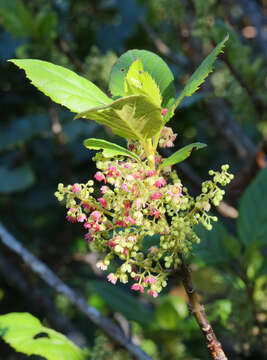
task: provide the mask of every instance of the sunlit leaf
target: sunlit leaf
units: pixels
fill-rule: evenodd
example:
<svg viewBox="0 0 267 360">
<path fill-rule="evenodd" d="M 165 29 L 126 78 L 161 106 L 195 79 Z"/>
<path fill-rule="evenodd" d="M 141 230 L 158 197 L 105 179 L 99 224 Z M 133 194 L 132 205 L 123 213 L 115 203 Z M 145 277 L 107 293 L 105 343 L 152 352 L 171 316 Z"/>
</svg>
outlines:
<svg viewBox="0 0 267 360">
<path fill-rule="evenodd" d="M 138 94 L 148 96 L 152 102 L 156 105 L 160 107 L 162 100 L 159 88 L 149 73 L 144 71 L 142 63 L 140 59 L 136 59 L 130 67 L 128 72 L 125 78 L 125 94 L 126 96 Z"/>
<path fill-rule="evenodd" d="M 90 109 L 82 113 L 78 114 L 75 118 L 81 117 L 95 121 L 100 124 L 108 126 L 112 129 L 114 133 L 125 138 L 143 141 L 146 139 L 151 138 L 159 131 L 163 124 L 161 113 L 161 109 L 151 102 L 148 97 L 139 95 L 134 95 L 122 98 L 115 101 L 111 104 L 107 106 Z"/>
<path fill-rule="evenodd" d="M 169 112 L 166 117 L 167 122 L 171 116 L 176 108 L 180 103 L 185 96 L 190 96 L 199 89 L 200 85 L 204 82 L 206 78 L 213 69 L 213 65 L 217 57 L 223 50 L 225 43 L 229 38 L 228 34 L 203 61 L 190 78 L 175 104 L 171 108 Z"/>
<path fill-rule="evenodd" d="M 16 60 L 18 59 L 11 59 L 10 61 L 26 72 L 26 76 L 30 79 L 31 83 L 55 102 L 60 104 L 66 107 L 73 112 L 79 113 L 97 106 L 104 106 L 111 103 L 113 101 L 103 93 L 98 87 L 88 80 L 80 76 L 68 69 L 45 61 L 30 59 Z"/>
<path fill-rule="evenodd" d="M 130 157 L 140 162 L 141 161 L 139 157 L 134 153 L 128 150 L 123 147 L 105 140 L 99 139 L 89 138 L 91 139 L 86 139 L 84 142 L 84 146 L 88 148 L 89 149 L 99 150 L 103 150 L 103 156 L 108 158 L 120 155 Z"/>
<path fill-rule="evenodd" d="M 162 98 L 162 107 L 166 108 L 170 107 L 173 103 L 175 95 L 174 78 L 172 73 L 167 64 L 157 55 L 149 51 L 143 50 L 138 50 L 129 50 L 118 59 L 113 66 L 111 71 L 110 78 L 109 88 L 111 92 L 114 97 L 121 97 L 125 95 L 124 90 L 124 79 L 131 65 L 136 59 L 140 59 L 143 65 L 144 71 L 148 72 L 159 87 Z"/>
<path fill-rule="evenodd" d="M 11 313 L 9 314 L 0 316 L 0 336 L 11 346 L 17 351 L 29 355 L 39 355 L 44 357 L 48 360 L 86 360 L 86 356 L 84 352 L 73 343 L 70 341 L 63 335 L 51 329 L 44 327 L 38 319 L 28 313 Z"/>
<path fill-rule="evenodd" d="M 173 154 L 162 162 L 159 167 L 159 170 L 163 168 L 164 167 L 173 165 L 182 161 L 189 157 L 193 149 L 200 149 L 206 147 L 207 145 L 203 143 L 192 143 L 180 149 Z"/>
</svg>

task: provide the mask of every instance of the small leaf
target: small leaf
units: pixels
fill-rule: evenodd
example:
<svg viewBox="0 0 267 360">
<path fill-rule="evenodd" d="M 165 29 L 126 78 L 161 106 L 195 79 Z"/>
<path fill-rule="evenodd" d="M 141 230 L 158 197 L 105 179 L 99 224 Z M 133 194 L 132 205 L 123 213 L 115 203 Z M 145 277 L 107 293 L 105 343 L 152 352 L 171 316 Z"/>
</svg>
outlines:
<svg viewBox="0 0 267 360">
<path fill-rule="evenodd" d="M 103 93 L 98 87 L 88 80 L 80 76 L 68 69 L 45 61 L 30 59 L 19 60 L 15 59 L 11 59 L 10 61 L 26 72 L 26 76 L 30 79 L 31 83 L 55 102 L 60 104 L 66 107 L 73 112 L 79 113 L 89 109 L 90 107 L 103 106 L 109 104 L 113 101 Z"/>
<path fill-rule="evenodd" d="M 10 170 L 2 166 L 0 166 L 0 193 L 8 194 L 13 192 L 22 191 L 32 186 L 35 180 L 33 171 L 32 170 L 29 166 L 24 166 Z"/>
<path fill-rule="evenodd" d="M 237 222 L 237 231 L 239 235 L 241 242 L 247 247 L 253 243 L 257 243 L 261 246 L 267 245 L 267 213 L 266 209 L 267 199 L 267 169 L 263 169 L 257 176 L 253 183 L 249 185 L 245 192 L 240 201 L 239 210 L 239 216 Z"/>
<path fill-rule="evenodd" d="M 196 70 L 190 78 L 178 99 L 172 107 L 171 113 L 175 112 L 174 111 L 180 103 L 185 96 L 190 96 L 199 89 L 200 86 L 204 81 L 209 74 L 213 69 L 213 65 L 217 57 L 223 50 L 225 43 L 229 38 L 229 37 L 228 33 L 227 35 L 215 48 L 204 60 L 201 64 Z"/>
<path fill-rule="evenodd" d="M 126 96 L 138 94 L 148 96 L 153 103 L 160 108 L 162 100 L 159 88 L 149 73 L 144 71 L 142 63 L 140 59 L 136 59 L 130 67 L 124 82 L 125 86 L 125 94 Z"/>
<path fill-rule="evenodd" d="M 131 157 L 139 162 L 141 162 L 140 158 L 134 153 L 116 144 L 109 142 L 105 140 L 99 139 L 89 138 L 91 139 L 87 139 L 83 142 L 85 147 L 89 149 L 99 150 L 103 149 L 103 156 L 108 158 L 120 155 L 125 156 Z"/>
<path fill-rule="evenodd" d="M 173 103 L 175 95 L 174 78 L 172 73 L 167 64 L 157 55 L 149 51 L 143 50 L 135 50 L 130 50 L 125 53 L 116 61 L 111 70 L 109 88 L 111 92 L 114 97 L 122 97 L 125 95 L 124 90 L 124 80 L 129 69 L 131 65 L 136 59 L 140 59 L 143 65 L 144 71 L 148 72 L 152 78 L 156 83 L 159 87 L 162 98 L 162 108 L 169 108 Z"/>
<path fill-rule="evenodd" d="M 148 97 L 139 95 L 133 95 L 127 97 L 121 98 L 115 101 L 111 104 L 103 107 L 98 107 L 84 112 L 77 115 L 75 118 L 82 117 L 87 119 L 94 120 L 98 123 L 108 126 L 112 129 L 114 133 L 128 139 L 143 141 L 154 136 L 160 130 L 163 125 L 163 122 L 161 114 L 161 109 L 151 102 Z"/>
<path fill-rule="evenodd" d="M 160 165 L 158 169 L 162 169 L 163 167 L 170 166 L 174 164 L 178 163 L 184 160 L 189 157 L 193 149 L 200 149 L 206 147 L 207 145 L 203 143 L 192 143 L 180 149 L 173 154 L 168 158 L 163 161 Z"/>
<path fill-rule="evenodd" d="M 86 355 L 83 351 L 70 341 L 63 335 L 51 329 L 44 327 L 37 318 L 28 313 L 12 313 L 0 316 L 0 336 L 11 346 L 17 351 L 29 355 L 39 355 L 46 358 L 48 360 L 86 360 Z"/>
</svg>

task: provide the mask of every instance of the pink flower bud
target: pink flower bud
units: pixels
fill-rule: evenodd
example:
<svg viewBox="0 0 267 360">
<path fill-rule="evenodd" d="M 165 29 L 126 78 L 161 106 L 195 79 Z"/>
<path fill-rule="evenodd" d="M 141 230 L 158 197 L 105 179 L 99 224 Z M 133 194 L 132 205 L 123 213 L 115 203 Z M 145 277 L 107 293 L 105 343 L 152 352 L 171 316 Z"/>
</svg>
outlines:
<svg viewBox="0 0 267 360">
<path fill-rule="evenodd" d="M 144 281 L 145 283 L 149 283 L 152 284 L 156 282 L 156 278 L 154 276 L 150 275 L 151 276 L 147 276 Z"/>
<path fill-rule="evenodd" d="M 137 283 L 136 283 L 132 285 L 131 288 L 132 290 L 137 291 L 141 291 L 139 292 L 144 293 L 144 289 L 142 285 Z"/>
<path fill-rule="evenodd" d="M 162 193 L 159 191 L 157 192 L 152 195 L 152 199 L 155 200 L 160 199 L 162 197 Z"/>
<path fill-rule="evenodd" d="M 98 222 L 101 222 L 101 213 L 98 211 L 93 211 L 90 216 L 92 219 Z"/>
<path fill-rule="evenodd" d="M 111 273 L 107 275 L 107 277 L 108 281 L 115 285 L 117 281 L 117 278 L 114 273 Z"/>
<path fill-rule="evenodd" d="M 79 216 L 78 214 L 77 221 L 80 222 L 84 222 L 87 218 L 85 214 L 80 214 Z"/>
<path fill-rule="evenodd" d="M 100 181 L 105 180 L 105 176 L 100 172 L 97 172 L 94 176 L 95 179 L 100 182 Z"/>
<path fill-rule="evenodd" d="M 102 197 L 97 199 L 103 207 L 104 208 L 108 207 L 107 206 L 107 201 Z"/>
<path fill-rule="evenodd" d="M 161 116 L 165 116 L 168 110 L 167 108 L 163 108 L 161 114 L 163 115 Z"/>
<path fill-rule="evenodd" d="M 156 298 L 158 297 L 158 293 L 156 291 L 148 290 L 147 294 L 150 296 L 154 296 L 152 297 Z"/>
<path fill-rule="evenodd" d="M 76 193 L 80 191 L 81 189 L 80 185 L 76 183 L 73 185 L 72 184 L 72 189 L 74 193 Z"/>
</svg>

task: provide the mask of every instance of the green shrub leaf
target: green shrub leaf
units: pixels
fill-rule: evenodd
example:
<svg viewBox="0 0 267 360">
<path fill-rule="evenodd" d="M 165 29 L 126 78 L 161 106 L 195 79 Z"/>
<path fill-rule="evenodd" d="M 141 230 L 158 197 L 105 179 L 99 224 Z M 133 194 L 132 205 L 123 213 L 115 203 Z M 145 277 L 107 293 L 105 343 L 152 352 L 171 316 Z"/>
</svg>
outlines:
<svg viewBox="0 0 267 360">
<path fill-rule="evenodd" d="M 213 65 L 217 57 L 223 50 L 225 43 L 229 38 L 229 37 L 228 33 L 227 35 L 214 49 L 204 60 L 196 70 L 190 78 L 178 99 L 172 107 L 172 109 L 170 113 L 174 111 L 180 103 L 184 97 L 189 96 L 190 96 L 199 89 L 200 86 L 204 81 L 209 74 L 213 69 Z"/>
<path fill-rule="evenodd" d="M 75 118 L 81 117 L 95 121 L 100 124 L 108 126 L 112 129 L 114 133 L 125 138 L 142 141 L 153 137 L 161 128 L 163 124 L 161 113 L 161 109 L 151 102 L 148 97 L 139 95 L 134 95 L 122 98 L 115 101 L 111 104 L 103 107 L 98 107 L 84 112 L 77 115 Z"/>
<path fill-rule="evenodd" d="M 86 358 L 85 353 L 73 343 L 70 341 L 63 335 L 51 329 L 44 327 L 37 318 L 28 313 L 12 313 L 0 316 L 0 336 L 11 346 L 17 351 L 29 355 L 39 355 L 44 357 L 48 360 L 85 360 Z"/>
<path fill-rule="evenodd" d="M 99 139 L 89 138 L 91 139 L 87 139 L 83 142 L 85 147 L 89 149 L 99 150 L 103 149 L 103 156 L 108 158 L 120 155 L 129 157 L 133 158 L 139 162 L 141 162 L 140 158 L 134 153 L 128 150 L 123 147 L 105 140 Z"/>
<path fill-rule="evenodd" d="M 195 149 L 200 149 L 206 147 L 207 145 L 203 143 L 198 143 L 193 143 L 186 146 L 180 149 L 173 154 L 162 162 L 159 167 L 159 170 L 163 168 L 163 167 L 170 166 L 177 163 L 181 162 L 190 156 L 190 155 L 194 148 Z"/>
<path fill-rule="evenodd" d="M 130 67 L 128 72 L 125 78 L 125 94 L 126 96 L 138 94 L 148 96 L 153 103 L 160 108 L 162 100 L 159 88 L 149 73 L 144 71 L 142 63 L 140 59 L 136 59 Z"/>
<path fill-rule="evenodd" d="M 167 64 L 157 55 L 149 51 L 143 50 L 135 50 L 130 50 L 125 53 L 116 61 L 111 70 L 109 88 L 111 92 L 114 97 L 121 97 L 125 95 L 124 80 L 132 63 L 137 59 L 141 61 L 143 65 L 144 71 L 148 72 L 152 78 L 156 83 L 159 87 L 162 98 L 162 107 L 166 108 L 170 107 L 173 103 L 175 95 L 174 78 L 172 73 Z"/>
<path fill-rule="evenodd" d="M 258 175 L 255 180 L 246 190 L 240 201 L 239 210 L 239 216 L 237 222 L 237 230 L 241 241 L 246 247 L 253 243 L 257 243 L 261 246 L 267 244 L 267 213 L 266 209 L 267 199 L 267 193 L 266 189 L 267 183 L 267 169 L 263 169 Z"/>
<path fill-rule="evenodd" d="M 30 79 L 31 83 L 55 102 L 60 104 L 66 107 L 73 112 L 79 113 L 97 106 L 105 106 L 113 101 L 103 93 L 98 87 L 88 80 L 80 76 L 68 69 L 45 61 L 30 59 L 19 60 L 15 59 L 11 59 L 10 61 L 26 72 L 26 76 Z"/>
</svg>

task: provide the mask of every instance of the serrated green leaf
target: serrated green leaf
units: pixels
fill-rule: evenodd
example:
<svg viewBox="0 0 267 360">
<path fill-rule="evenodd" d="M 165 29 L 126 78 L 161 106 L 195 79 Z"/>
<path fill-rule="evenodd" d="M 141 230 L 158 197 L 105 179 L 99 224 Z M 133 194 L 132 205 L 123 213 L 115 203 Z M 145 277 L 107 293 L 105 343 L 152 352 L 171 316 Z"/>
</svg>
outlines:
<svg viewBox="0 0 267 360">
<path fill-rule="evenodd" d="M 151 102 L 148 97 L 139 95 L 133 95 L 127 97 L 121 98 L 115 101 L 111 104 L 103 107 L 94 108 L 79 114 L 75 118 L 81 117 L 93 120 L 103 125 L 109 126 L 113 131 L 116 134 L 125 138 L 142 141 L 153 137 L 160 130 L 163 125 L 163 122 L 161 114 L 161 109 Z"/>
<path fill-rule="evenodd" d="M 39 355 L 44 357 L 48 360 L 85 360 L 86 358 L 85 353 L 73 343 L 70 341 L 63 335 L 51 329 L 44 327 L 37 318 L 28 313 L 12 313 L 0 316 L 0 336 L 11 346 L 17 351 L 29 355 Z"/>
<path fill-rule="evenodd" d="M 190 96 L 199 89 L 200 85 L 204 82 L 206 78 L 213 69 L 213 65 L 217 57 L 223 50 L 225 43 L 229 38 L 229 37 L 228 33 L 227 35 L 215 48 L 204 60 L 196 70 L 190 78 L 178 99 L 174 104 L 171 109 L 170 114 L 173 114 L 174 111 L 180 103 L 184 97 L 189 96 Z"/>
<path fill-rule="evenodd" d="M 138 94 L 148 96 L 153 103 L 160 108 L 162 100 L 159 88 L 149 73 L 144 71 L 142 63 L 140 59 L 136 59 L 130 67 L 124 81 L 125 91 L 126 96 Z"/>
<path fill-rule="evenodd" d="M 85 147 L 89 149 L 99 150 L 103 149 L 103 156 L 108 158 L 120 155 L 130 157 L 138 161 L 139 162 L 141 162 L 140 158 L 134 153 L 128 150 L 123 147 L 105 140 L 99 139 L 89 138 L 91 139 L 87 139 L 83 142 Z"/>
<path fill-rule="evenodd" d="M 203 143 L 192 143 L 180 149 L 173 154 L 162 162 L 159 167 L 159 170 L 163 168 L 163 167 L 170 166 L 174 164 L 178 163 L 184 160 L 189 157 L 193 149 L 200 149 L 206 147 L 207 145 Z"/>
<path fill-rule="evenodd" d="M 7 169 L 6 167 L 0 166 L 0 193 L 8 194 L 14 192 L 22 191 L 32 186 L 35 180 L 34 174 L 32 170 L 29 166 L 23 166 L 18 168 L 12 169 Z"/>
<path fill-rule="evenodd" d="M 162 108 L 169 108 L 173 103 L 175 95 L 174 78 L 172 73 L 167 64 L 157 55 L 149 51 L 143 50 L 135 50 L 130 50 L 123 54 L 115 63 L 112 68 L 110 76 L 109 88 L 111 92 L 114 97 L 121 97 L 125 95 L 124 90 L 124 79 L 131 65 L 136 59 L 140 59 L 143 65 L 144 71 L 148 72 L 159 87 L 162 98 Z"/>
<path fill-rule="evenodd" d="M 88 80 L 80 76 L 68 69 L 45 61 L 30 59 L 16 60 L 18 59 L 11 59 L 10 61 L 26 72 L 26 76 L 30 79 L 31 83 L 55 102 L 60 104 L 66 107 L 73 112 L 79 113 L 97 106 L 103 106 L 112 103 L 112 99 L 106 96 L 98 87 Z"/>
<path fill-rule="evenodd" d="M 239 235 L 241 241 L 247 248 L 250 244 L 257 243 L 262 246 L 267 244 L 267 213 L 266 209 L 267 199 L 267 169 L 263 169 L 257 176 L 253 183 L 249 185 L 245 192 L 240 201 L 239 210 L 239 216 L 237 222 L 237 231 Z"/>
</svg>

